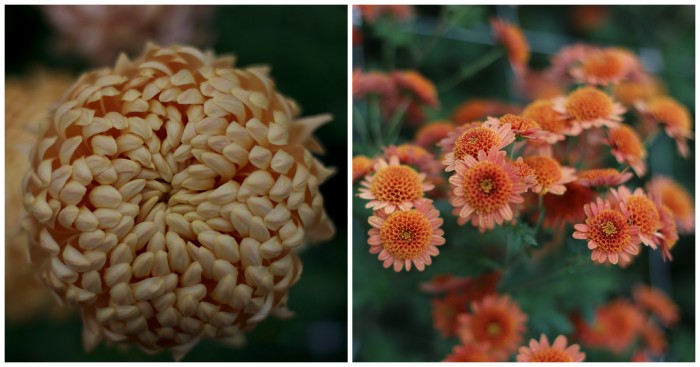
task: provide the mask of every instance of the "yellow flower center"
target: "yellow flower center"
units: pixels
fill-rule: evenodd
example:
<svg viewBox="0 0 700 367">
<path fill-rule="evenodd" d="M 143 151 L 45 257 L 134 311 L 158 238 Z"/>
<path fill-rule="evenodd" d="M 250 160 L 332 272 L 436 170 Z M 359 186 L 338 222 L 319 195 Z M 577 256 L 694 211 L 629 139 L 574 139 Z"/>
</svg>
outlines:
<svg viewBox="0 0 700 367">
<path fill-rule="evenodd" d="M 602 227 L 602 231 L 606 234 L 605 235 L 609 236 L 613 235 L 617 233 L 617 229 L 613 223 L 609 221 L 604 223 Z"/>
<path fill-rule="evenodd" d="M 527 117 L 510 114 L 506 114 L 499 119 L 501 125 L 508 123 L 511 124 L 511 128 L 515 130 L 524 131 L 534 128 L 540 128 L 540 125 L 536 121 L 532 119 Z"/>
<path fill-rule="evenodd" d="M 465 174 L 463 182 L 463 186 L 465 199 L 469 204 L 478 213 L 489 213 L 499 209 L 508 204 L 512 193 L 512 183 L 510 178 L 502 166 L 490 161 L 482 161 L 471 167 Z"/>
<path fill-rule="evenodd" d="M 630 240 L 629 228 L 625 216 L 619 211 L 608 209 L 604 209 L 594 216 L 585 220 L 590 229 L 589 234 L 589 239 L 598 245 L 598 250 L 606 253 L 617 253 L 622 251 L 628 244 Z"/>
<path fill-rule="evenodd" d="M 500 334 L 502 327 L 501 329 L 501 325 L 495 322 L 492 322 L 488 324 L 487 329 L 487 333 L 492 336 L 496 336 L 496 335 Z"/>
<path fill-rule="evenodd" d="M 427 217 L 423 214 L 415 210 L 401 211 L 392 213 L 385 221 L 380 229 L 380 237 L 382 241 L 384 249 L 388 252 L 396 259 L 414 259 L 423 254 L 428 247 L 430 243 L 433 231 L 432 227 Z"/>
</svg>

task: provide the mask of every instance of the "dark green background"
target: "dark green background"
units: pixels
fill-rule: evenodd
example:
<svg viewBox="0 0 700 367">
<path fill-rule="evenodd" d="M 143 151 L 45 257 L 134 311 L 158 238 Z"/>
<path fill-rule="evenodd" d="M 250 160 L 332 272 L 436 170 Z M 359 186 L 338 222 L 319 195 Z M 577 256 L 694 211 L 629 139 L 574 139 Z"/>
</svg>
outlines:
<svg viewBox="0 0 700 367">
<path fill-rule="evenodd" d="M 353 50 L 353 66 L 368 70 L 415 69 L 438 85 L 494 47 L 486 43 L 491 39 L 490 18 L 499 17 L 512 22 L 516 18 L 534 47 L 530 63 L 533 70 L 548 67 L 550 58 L 561 46 L 579 41 L 604 46 L 622 46 L 647 56 L 651 53 L 662 57 L 663 63 L 656 75 L 665 83 L 669 94 L 686 106 L 695 117 L 695 10 L 693 6 L 609 6 L 607 23 L 589 31 L 578 30 L 571 23 L 572 6 L 415 6 L 415 19 L 402 25 L 383 19 L 374 24 L 360 26 L 364 43 Z M 364 209 L 365 200 L 355 198 L 353 204 L 353 361 L 437 361 L 443 359 L 458 342 L 455 338 L 445 340 L 433 327 L 430 297 L 420 292 L 418 285 L 438 275 L 474 276 L 493 270 L 493 265 L 503 263 L 503 245 L 506 240 L 505 230 L 497 230 L 482 234 L 471 226 L 457 226 L 449 204 L 443 200 L 435 203 L 445 221 L 446 243 L 424 272 L 397 273 L 383 268 L 376 255 L 368 254 L 367 235 L 369 210 Z M 565 315 L 573 309 L 581 310 L 590 318 L 595 307 L 617 297 L 631 298 L 631 287 L 638 283 L 660 285 L 673 291 L 672 297 L 681 309 L 681 324 L 666 332 L 669 348 L 666 361 L 695 361 L 695 235 L 683 235 L 673 250 L 674 261 L 667 268 L 663 265 L 658 251 L 643 250 L 630 268 L 594 266 L 584 242 L 570 238 L 574 230 L 570 227 L 563 252 L 531 265 L 517 268 L 500 284 L 499 291 L 511 294 L 529 317 L 526 340 L 545 332 L 552 339 L 559 334 L 569 335 L 574 330 Z M 429 121 L 450 118 L 458 104 L 474 98 L 490 98 L 521 105 L 529 103 L 513 91 L 514 77 L 506 58 L 502 58 L 439 97 L 443 107 L 439 110 L 425 109 Z M 665 174 L 678 181 L 694 195 L 695 154 L 694 141 L 690 141 L 691 155 L 687 160 L 680 157 L 672 140 L 662 133 L 649 151 L 648 175 Z M 417 58 L 431 41 L 433 31 L 440 20 L 455 20 L 453 28 L 437 41 L 420 63 Z M 629 361 L 631 351 L 617 356 L 583 347 L 589 361 Z M 581 261 L 580 265 L 554 276 L 547 276 L 568 265 L 570 261 Z M 410 128 L 403 131 L 401 142 L 408 142 L 414 137 Z M 365 146 L 355 145 L 353 154 L 361 154 L 367 151 Z M 643 185 L 643 181 L 635 178 L 627 184 L 631 187 Z M 464 35 L 463 30 L 473 41 L 452 39 Z M 617 168 L 617 163 L 611 159 L 610 165 Z M 387 52 L 393 43 L 394 53 Z"/>
<path fill-rule="evenodd" d="M 237 67 L 264 63 L 272 66 L 272 75 L 282 93 L 298 100 L 304 116 L 330 112 L 335 119 L 317 131 L 316 135 L 328 149 L 321 161 L 337 168 L 337 174 L 322 187 L 328 212 L 339 230 L 333 240 L 308 250 L 301 255 L 304 267 L 301 279 L 290 291 L 289 306 L 297 315 L 289 320 L 267 319 L 248 335 L 248 345 L 242 349 L 235 349 L 207 340 L 201 341 L 183 361 L 347 361 L 347 203 L 345 199 L 347 188 L 347 6 L 216 6 L 210 28 L 215 40 L 211 47 L 218 53 L 234 53 L 237 57 Z M 21 325 L 7 324 L 5 334 L 6 361 L 173 361 L 167 352 L 150 357 L 134 347 L 121 351 L 103 344 L 90 354 L 83 353 L 81 341 L 81 322 L 77 316 L 61 323 L 40 319 Z M 21 75 L 36 66 L 79 73 L 89 65 L 78 57 L 58 56 L 52 52 L 51 29 L 38 9 L 28 6 L 6 6 L 6 70 L 8 75 Z"/>
</svg>

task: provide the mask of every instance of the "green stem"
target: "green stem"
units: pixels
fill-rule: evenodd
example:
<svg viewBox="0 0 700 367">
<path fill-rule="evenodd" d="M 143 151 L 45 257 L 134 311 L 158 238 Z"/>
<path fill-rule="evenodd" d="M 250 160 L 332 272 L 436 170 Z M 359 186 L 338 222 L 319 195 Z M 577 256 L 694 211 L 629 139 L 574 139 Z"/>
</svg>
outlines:
<svg viewBox="0 0 700 367">
<path fill-rule="evenodd" d="M 580 157 L 578 162 L 576 165 L 576 170 L 580 170 L 581 166 L 586 159 L 587 150 L 589 143 L 587 137 L 587 130 L 584 130 L 582 134 L 581 135 L 580 134 L 583 145 L 581 152 L 581 157 Z"/>
<path fill-rule="evenodd" d="M 447 81 L 441 84 L 438 89 L 440 94 L 445 93 L 460 84 L 460 83 L 474 75 L 490 65 L 504 55 L 503 49 L 496 46 L 476 60 L 462 68 L 456 73 L 447 79 Z"/>
<path fill-rule="evenodd" d="M 380 101 L 378 95 L 371 95 L 369 98 L 370 105 L 369 106 L 369 121 L 370 127 L 374 136 L 374 144 L 376 148 L 380 149 L 383 145 L 383 140 L 381 130 L 381 120 Z"/>
<path fill-rule="evenodd" d="M 370 138 L 367 131 L 367 124 L 366 120 L 356 104 L 353 103 L 353 118 L 355 122 L 353 126 L 357 129 L 359 135 L 363 143 L 363 144 L 367 145 Z"/>
<path fill-rule="evenodd" d="M 545 216 L 545 209 L 543 205 L 543 200 L 544 194 L 540 193 L 538 196 L 538 205 L 539 215 L 534 232 L 535 232 L 535 236 L 538 233 L 541 225 Z"/>
<path fill-rule="evenodd" d="M 512 163 L 513 159 L 515 150 L 515 142 L 513 142 L 512 144 L 511 142 L 511 147 L 509 157 Z"/>
<path fill-rule="evenodd" d="M 387 135 L 387 139 L 386 144 L 396 144 L 398 139 L 398 135 L 400 131 L 400 123 L 411 101 L 410 97 L 404 97 L 400 105 L 395 109 L 391 119 L 389 123 L 389 127 Z"/>
</svg>

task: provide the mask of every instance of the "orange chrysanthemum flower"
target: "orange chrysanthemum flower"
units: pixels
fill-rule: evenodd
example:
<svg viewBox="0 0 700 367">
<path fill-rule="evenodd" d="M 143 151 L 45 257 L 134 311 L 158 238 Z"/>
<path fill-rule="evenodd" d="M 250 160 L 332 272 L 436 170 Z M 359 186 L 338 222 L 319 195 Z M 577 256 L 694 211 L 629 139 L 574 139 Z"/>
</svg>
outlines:
<svg viewBox="0 0 700 367">
<path fill-rule="evenodd" d="M 486 99 L 480 99 L 471 99 L 458 106 L 453 114 L 452 119 L 456 124 L 462 124 L 484 119 L 489 116 L 496 115 L 500 115 L 508 113 L 518 113 L 519 109 L 518 107 L 509 105 L 498 101 Z"/>
<path fill-rule="evenodd" d="M 510 163 L 517 168 L 518 172 L 518 176 L 520 177 L 521 181 L 525 186 L 527 190 L 531 188 L 537 184 L 536 173 L 534 169 L 526 163 L 524 161 L 522 157 L 518 157 L 516 161 Z"/>
<path fill-rule="evenodd" d="M 449 133 L 455 129 L 455 125 L 448 121 L 438 121 L 424 125 L 417 131 L 414 139 L 414 143 L 426 149 L 433 149 L 439 141 L 447 137 Z"/>
<path fill-rule="evenodd" d="M 605 49 L 588 54 L 580 66 L 572 68 L 571 74 L 578 83 L 584 83 L 592 85 L 600 85 L 605 86 L 618 83 L 626 76 L 627 70 L 625 61 L 619 53 L 611 49 Z"/>
<path fill-rule="evenodd" d="M 424 192 L 433 189 L 433 185 L 425 180 L 426 174 L 417 172 L 412 168 L 406 165 L 401 165 L 397 156 L 392 156 L 388 162 L 383 159 L 379 159 L 374 167 L 375 173 L 371 176 L 367 176 L 361 183 L 361 185 L 359 197 L 370 201 L 366 204 L 366 208 L 372 208 L 375 210 L 383 209 L 388 215 L 397 209 L 406 210 L 412 208 L 417 201 L 423 198 Z"/>
<path fill-rule="evenodd" d="M 681 233 L 693 233 L 695 224 L 694 215 L 694 201 L 689 192 L 682 186 L 669 177 L 661 176 L 655 176 L 647 186 L 648 192 L 661 200 L 661 203 L 668 208 L 677 222 L 678 228 Z"/>
<path fill-rule="evenodd" d="M 480 151 L 489 152 L 492 148 L 503 149 L 515 140 L 515 136 L 509 124 L 501 125 L 497 127 L 491 125 L 471 123 L 459 127 L 449 134 L 447 138 L 443 139 L 440 144 L 446 154 L 442 163 L 446 166 L 445 171 L 450 172 L 455 170 L 455 163 L 468 157 L 477 157 Z"/>
<path fill-rule="evenodd" d="M 640 227 L 640 236 L 642 243 L 656 250 L 660 235 L 656 232 L 660 229 L 660 221 L 658 208 L 654 201 L 647 196 L 643 189 L 637 188 L 633 193 L 626 186 L 621 186 L 617 189 L 611 188 L 614 199 L 618 201 L 621 208 L 629 213 L 629 224 Z"/>
<path fill-rule="evenodd" d="M 673 258 L 670 252 L 671 250 L 676 244 L 679 238 L 675 219 L 671 211 L 667 206 L 662 204 L 659 214 L 661 226 L 659 230 L 659 249 L 662 255 L 662 259 L 665 261 L 672 261 Z"/>
<path fill-rule="evenodd" d="M 440 227 L 443 221 L 429 199 L 423 199 L 415 203 L 415 209 L 396 211 L 389 214 L 379 209 L 369 218 L 369 222 L 372 227 L 369 231 L 370 254 L 379 254 L 379 260 L 383 261 L 383 266 L 387 268 L 393 265 L 394 271 L 399 272 L 405 267 L 409 272 L 414 264 L 419 271 L 424 271 L 426 265 L 432 264 L 431 256 L 439 255 L 437 247 L 445 243 L 444 232 Z"/>
<path fill-rule="evenodd" d="M 611 149 L 611 153 L 619 163 L 625 163 L 629 165 L 638 176 L 643 176 L 646 172 L 646 163 L 647 151 L 638 135 L 631 127 L 621 124 L 616 127 L 609 129 L 608 138 L 604 142 L 610 145 Z"/>
<path fill-rule="evenodd" d="M 639 251 L 638 246 L 641 240 L 639 226 L 628 224 L 629 214 L 622 205 L 620 211 L 611 209 L 610 202 L 598 198 L 597 201 L 583 206 L 586 217 L 585 224 L 576 224 L 573 237 L 577 239 L 588 240 L 588 248 L 592 250 L 591 260 L 601 263 L 626 264 L 631 261 L 630 255 L 637 255 Z"/>
<path fill-rule="evenodd" d="M 588 346 L 607 349 L 615 353 L 622 353 L 632 344 L 642 331 L 644 327 L 646 319 L 641 309 L 625 299 L 618 299 L 598 308 L 592 325 L 586 324 L 583 320 L 579 319 L 574 323 L 577 329 L 577 333 L 582 343 Z"/>
<path fill-rule="evenodd" d="M 542 129 L 536 121 L 530 118 L 518 115 L 511 114 L 507 114 L 497 119 L 490 116 L 484 124 L 494 127 L 498 127 L 506 124 L 510 124 L 512 131 L 518 138 L 546 142 L 552 144 L 561 139 L 556 135 Z"/>
<path fill-rule="evenodd" d="M 587 44 L 586 44 L 579 43 L 561 48 L 551 60 L 551 66 L 547 73 L 553 78 L 563 84 L 569 84 L 572 78 L 571 77 L 570 70 L 578 65 L 586 59 L 588 55 L 601 49 Z"/>
<path fill-rule="evenodd" d="M 686 159 L 689 154 L 689 149 L 687 143 L 687 139 L 693 139 L 693 134 L 691 130 L 693 122 L 689 112 L 687 108 L 672 98 L 667 96 L 661 96 L 652 99 L 646 104 L 640 105 L 640 110 L 649 115 L 656 123 L 663 125 L 667 134 L 676 141 L 680 154 Z"/>
<path fill-rule="evenodd" d="M 366 22 L 371 24 L 377 21 L 381 16 L 389 16 L 401 21 L 407 21 L 413 17 L 413 7 L 410 5 L 356 5 L 354 6 L 360 10 L 362 16 Z"/>
<path fill-rule="evenodd" d="M 519 27 L 509 24 L 499 19 L 492 19 L 491 22 L 495 37 L 497 41 L 505 46 L 510 63 L 515 72 L 519 74 L 523 73 L 527 68 L 527 64 L 530 57 L 530 52 L 529 45 L 522 31 Z"/>
<path fill-rule="evenodd" d="M 642 331 L 641 336 L 647 350 L 653 354 L 660 355 L 664 353 L 667 347 L 667 343 L 663 333 L 657 326 L 652 323 L 647 323 Z"/>
<path fill-rule="evenodd" d="M 526 187 L 522 182 L 517 169 L 505 161 L 505 152 L 492 148 L 488 154 L 479 150 L 478 159 L 469 156 L 456 162 L 456 173 L 448 179 L 452 186 L 454 196 L 450 201 L 455 208 L 460 210 L 458 222 L 461 226 L 471 217 L 472 224 L 482 229 L 494 229 L 495 223 L 500 224 L 513 218 L 512 205 L 524 202 L 521 194 L 526 191 Z"/>
<path fill-rule="evenodd" d="M 494 356 L 498 358 L 504 358 L 516 350 L 522 339 L 522 335 L 525 329 L 525 324 L 527 317 L 520 308 L 508 295 L 500 296 L 486 296 L 482 301 L 471 303 L 472 312 L 460 315 L 458 319 L 458 333 L 462 344 L 467 345 L 478 343 L 486 343 Z"/>
<path fill-rule="evenodd" d="M 397 88 L 393 79 L 386 73 L 374 71 L 364 72 L 358 70 L 353 73 L 353 98 L 360 98 L 370 94 L 376 94 L 385 97 L 393 98 L 397 93 Z"/>
<path fill-rule="evenodd" d="M 388 159 L 392 156 L 397 156 L 400 163 L 410 165 L 416 168 L 419 172 L 423 172 L 429 175 L 435 175 L 441 173 L 441 164 L 437 161 L 435 159 L 434 155 L 430 153 L 420 146 L 412 144 L 401 144 L 403 145 L 384 147 L 384 156 Z"/>
<path fill-rule="evenodd" d="M 558 98 L 553 101 L 554 105 L 554 110 L 564 115 L 564 118 L 573 120 L 574 124 L 572 130 L 585 129 L 604 126 L 613 127 L 619 125 L 622 119 L 625 109 L 621 104 L 614 102 L 610 96 L 594 87 L 583 87 L 573 91 L 565 98 Z"/>
<path fill-rule="evenodd" d="M 408 92 L 414 94 L 421 102 L 433 107 L 438 107 L 440 103 L 437 96 L 437 92 L 435 86 L 432 82 L 416 71 L 412 70 L 406 71 L 394 71 L 391 75 L 398 87 L 403 89 Z"/>
<path fill-rule="evenodd" d="M 627 106 L 635 106 L 663 93 L 663 87 L 658 80 L 650 77 L 637 81 L 623 81 L 614 86 L 613 93 L 616 100 Z"/>
<path fill-rule="evenodd" d="M 363 177 L 372 171 L 373 162 L 368 156 L 360 155 L 353 157 L 352 162 L 352 172 L 353 182 Z"/>
<path fill-rule="evenodd" d="M 604 168 L 602 169 L 592 169 L 580 171 L 577 173 L 578 181 L 581 185 L 594 188 L 606 188 L 621 185 L 630 179 L 633 175 L 629 172 L 619 172 L 618 170 L 611 168 Z"/>
<path fill-rule="evenodd" d="M 542 333 L 539 342 L 535 339 L 531 339 L 529 345 L 520 347 L 519 352 L 515 359 L 519 362 L 582 362 L 585 358 L 585 353 L 581 352 L 578 344 L 573 344 L 568 346 L 566 337 L 560 334 L 550 346 L 548 338 Z"/>
<path fill-rule="evenodd" d="M 534 156 L 532 157 L 526 157 L 523 161 L 527 164 L 534 170 L 537 182 L 533 187 L 533 192 L 543 195 L 549 193 L 557 195 L 565 194 L 566 188 L 565 184 L 576 180 L 575 169 L 569 167 L 561 166 L 558 161 L 550 157 L 542 156 Z"/>
<path fill-rule="evenodd" d="M 653 314 L 666 326 L 673 326 L 679 321 L 679 313 L 678 306 L 664 293 L 659 289 L 640 284 L 633 289 L 633 296 L 636 302 L 642 307 L 648 310 Z"/>
<path fill-rule="evenodd" d="M 530 118 L 538 123 L 542 129 L 557 135 L 560 141 L 564 139 L 562 134 L 571 135 L 575 135 L 566 119 L 561 114 L 554 110 L 554 103 L 549 100 L 539 99 L 541 100 L 536 100 L 524 108 L 522 115 L 525 117 Z"/>
<path fill-rule="evenodd" d="M 445 358 L 442 362 L 494 362 L 498 360 L 488 352 L 488 345 L 484 343 L 479 344 L 459 345 L 453 347 L 452 353 Z"/>
<path fill-rule="evenodd" d="M 467 306 L 470 300 L 465 294 L 459 293 L 448 293 L 445 297 L 433 299 L 431 303 L 433 308 L 432 313 L 434 326 L 440 333 L 445 338 L 455 335 L 457 327 L 457 319 L 458 315 L 467 312 Z"/>
<path fill-rule="evenodd" d="M 545 209 L 545 217 L 542 225 L 547 228 L 562 230 L 565 225 L 579 223 L 585 219 L 584 205 L 585 205 L 595 200 L 596 193 L 588 187 L 582 185 L 576 181 L 566 184 L 566 190 L 563 195 L 559 196 L 553 195 L 545 195 L 543 199 L 543 205 Z"/>
<path fill-rule="evenodd" d="M 544 99 L 548 99 L 557 97 L 565 93 L 563 86 L 548 73 L 541 71 L 535 71 L 528 69 L 525 72 L 517 76 L 516 81 L 516 87 L 519 92 L 529 100 Z"/>
</svg>

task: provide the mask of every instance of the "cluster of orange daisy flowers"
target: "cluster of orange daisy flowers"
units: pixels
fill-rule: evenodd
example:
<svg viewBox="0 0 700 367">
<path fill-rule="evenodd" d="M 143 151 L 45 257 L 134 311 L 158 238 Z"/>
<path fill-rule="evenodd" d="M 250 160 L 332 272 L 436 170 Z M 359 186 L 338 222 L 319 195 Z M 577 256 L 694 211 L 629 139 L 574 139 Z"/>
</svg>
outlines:
<svg viewBox="0 0 700 367">
<path fill-rule="evenodd" d="M 665 352 L 668 345 L 662 328 L 674 327 L 679 322 L 679 312 L 678 307 L 661 289 L 639 284 L 633 288 L 632 300 L 624 298 L 617 298 L 597 308 L 593 320 L 588 324 L 578 313 L 571 316 L 575 328 L 574 337 L 588 348 L 606 350 L 619 355 L 634 349 L 632 360 L 637 361 L 648 361 L 652 358 L 662 356 Z"/>
</svg>

